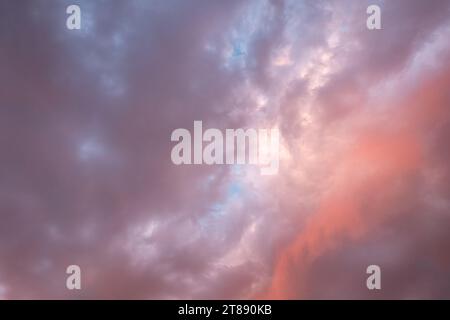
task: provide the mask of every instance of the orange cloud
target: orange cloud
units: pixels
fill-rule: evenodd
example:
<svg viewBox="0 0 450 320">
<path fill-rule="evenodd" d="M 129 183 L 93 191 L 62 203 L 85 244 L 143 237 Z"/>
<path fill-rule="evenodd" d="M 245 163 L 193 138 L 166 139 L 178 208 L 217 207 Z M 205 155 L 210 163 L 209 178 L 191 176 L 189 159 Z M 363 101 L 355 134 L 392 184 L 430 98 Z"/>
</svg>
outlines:
<svg viewBox="0 0 450 320">
<path fill-rule="evenodd" d="M 357 239 L 365 235 L 370 227 L 381 222 L 385 215 L 389 214 L 389 210 L 383 210 L 382 206 L 390 199 L 384 195 L 396 196 L 396 186 L 406 177 L 417 170 L 420 166 L 422 157 L 420 145 L 415 136 L 407 132 L 378 134 L 366 133 L 361 138 L 339 162 L 332 180 L 333 184 L 328 193 L 323 198 L 318 210 L 312 215 L 310 220 L 288 247 L 283 249 L 279 254 L 275 266 L 271 285 L 263 298 L 282 299 L 302 298 L 306 294 L 302 285 L 306 280 L 311 263 L 319 256 L 339 245 L 344 239 Z M 368 216 L 375 211 L 376 216 Z"/>
</svg>

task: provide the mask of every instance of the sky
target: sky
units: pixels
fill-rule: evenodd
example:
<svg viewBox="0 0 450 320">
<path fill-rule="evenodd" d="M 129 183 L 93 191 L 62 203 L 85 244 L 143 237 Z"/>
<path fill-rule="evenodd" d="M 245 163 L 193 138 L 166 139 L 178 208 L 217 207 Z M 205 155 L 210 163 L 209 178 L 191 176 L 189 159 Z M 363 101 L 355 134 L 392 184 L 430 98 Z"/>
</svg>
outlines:
<svg viewBox="0 0 450 320">
<path fill-rule="evenodd" d="M 0 0 L 0 299 L 448 299 L 450 295 L 450 35 L 450 0 L 241 0 L 105 1 Z M 280 132 L 279 173 L 264 177 L 254 165 L 175 165 L 171 160 L 171 133 L 178 128 L 192 129 L 194 121 L 201 120 L 205 128 L 277 128 Z M 66 289 L 66 269 L 70 264 L 81 267 L 82 290 Z M 81 8 L 81 30 L 68 30 L 66 8 L 73 3 Z M 380 6 L 382 30 L 369 30 L 366 26 L 368 5 Z M 381 290 L 367 290 L 367 266 L 378 265 L 381 270 Z"/>
</svg>

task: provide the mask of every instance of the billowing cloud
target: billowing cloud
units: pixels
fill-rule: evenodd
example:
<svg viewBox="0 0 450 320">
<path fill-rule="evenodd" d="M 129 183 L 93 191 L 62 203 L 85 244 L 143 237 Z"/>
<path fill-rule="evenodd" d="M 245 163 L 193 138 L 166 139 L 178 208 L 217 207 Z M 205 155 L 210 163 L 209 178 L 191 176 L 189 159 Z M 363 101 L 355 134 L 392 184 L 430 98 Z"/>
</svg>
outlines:
<svg viewBox="0 0 450 320">
<path fill-rule="evenodd" d="M 449 240 L 450 154 L 446 147 L 450 134 L 450 64 L 450 2 L 446 1 L 291 1 L 75 1 L 82 9 L 82 30 L 68 30 L 65 25 L 67 2 L 38 1 L 2 2 L 0 6 L 0 210 L 0 298 L 107 298 L 169 299 L 186 298 L 443 298 L 449 295 Z M 212 128 L 280 128 L 280 171 L 275 176 L 262 176 L 254 165 L 174 165 L 171 161 L 171 132 L 179 127 L 192 130 L 195 119 Z M 366 266 L 376 264 L 382 268 L 382 291 L 373 292 L 365 288 Z M 82 268 L 83 290 L 69 291 L 65 286 L 67 265 L 77 264 Z M 366 7 L 374 2 L 382 8 L 382 31 L 366 29 Z"/>
</svg>

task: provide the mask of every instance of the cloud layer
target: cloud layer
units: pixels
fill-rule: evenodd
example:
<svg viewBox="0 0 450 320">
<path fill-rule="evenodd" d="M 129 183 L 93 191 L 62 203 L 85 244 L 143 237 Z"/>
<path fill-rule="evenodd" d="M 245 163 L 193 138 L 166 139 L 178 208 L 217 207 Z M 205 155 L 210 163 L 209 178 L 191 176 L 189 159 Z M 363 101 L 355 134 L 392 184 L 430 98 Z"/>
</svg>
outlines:
<svg viewBox="0 0 450 320">
<path fill-rule="evenodd" d="M 404 298 L 448 298 L 450 293 L 450 235 L 450 152 L 447 146 L 450 139 L 450 2 L 446 0 L 350 1 L 282 1 L 59 1 L 1 1 L 0 7 L 0 298 L 124 299 L 261 298 L 295 299 Z M 194 120 L 201 120 L 207 128 L 279 128 L 282 135 L 279 174 L 262 177 L 254 166 L 176 166 L 170 161 L 171 133 L 176 128 L 192 129 Z M 66 266 L 77 263 L 82 268 L 83 290 L 74 292 L 65 289 Z M 72 31 L 65 28 L 66 6 L 77 2 L 82 11 L 82 30 Z M 382 8 L 382 30 L 369 31 L 366 27 L 366 7 L 376 3 Z M 382 291 L 366 290 L 366 268 L 373 263 L 382 268 Z"/>
</svg>

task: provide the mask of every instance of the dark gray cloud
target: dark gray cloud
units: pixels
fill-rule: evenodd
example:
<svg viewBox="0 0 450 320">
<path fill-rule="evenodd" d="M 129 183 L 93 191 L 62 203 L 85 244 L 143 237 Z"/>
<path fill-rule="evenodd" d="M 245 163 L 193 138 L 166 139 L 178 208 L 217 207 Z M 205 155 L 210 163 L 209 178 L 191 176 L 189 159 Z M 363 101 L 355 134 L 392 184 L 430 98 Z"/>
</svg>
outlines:
<svg viewBox="0 0 450 320">
<path fill-rule="evenodd" d="M 369 33 L 365 28 L 365 8 L 369 2 L 335 1 L 68 1 L 0 1 L 0 298 L 233 298 L 258 297 L 285 272 L 292 282 L 293 297 L 336 298 L 385 297 L 389 298 L 444 297 L 448 294 L 448 238 L 446 234 L 449 190 L 448 153 L 443 147 L 448 136 L 448 47 L 443 39 L 448 35 L 449 1 L 377 1 L 383 9 L 383 30 Z M 177 128 L 192 128 L 194 120 L 202 120 L 207 126 L 220 128 L 278 126 L 283 134 L 281 171 L 276 177 L 262 178 L 250 169 L 221 166 L 174 166 L 170 160 L 170 133 Z M 310 231 L 310 221 L 331 232 L 331 237 L 317 240 L 317 258 L 302 260 L 304 253 L 291 249 L 299 236 L 315 238 L 316 229 Z M 365 266 L 370 262 L 382 265 L 386 291 L 375 296 L 365 290 Z M 72 263 L 82 266 L 83 291 L 75 292 L 65 289 L 65 268 Z M 65 29 L 65 8 L 74 2 L 82 7 L 82 30 L 72 31 Z M 366 181 L 349 164 L 355 156 L 367 170 L 372 161 L 380 161 L 379 172 Z M 336 227 L 327 206 L 349 208 L 343 199 L 354 192 L 359 211 L 338 213 Z M 353 217 L 375 227 L 354 237 Z M 331 201 L 327 199 L 334 181 L 350 181 Z M 354 141 L 367 142 L 353 154 L 348 148 Z M 279 267 L 283 253 L 295 262 Z M 390 81 L 395 95 L 379 90 Z M 369 109 L 380 100 L 386 109 Z M 378 139 L 365 131 L 380 132 Z M 389 129 L 406 126 L 400 133 Z M 416 145 L 421 157 L 414 158 Z M 434 63 L 425 63 L 428 54 Z"/>
</svg>

